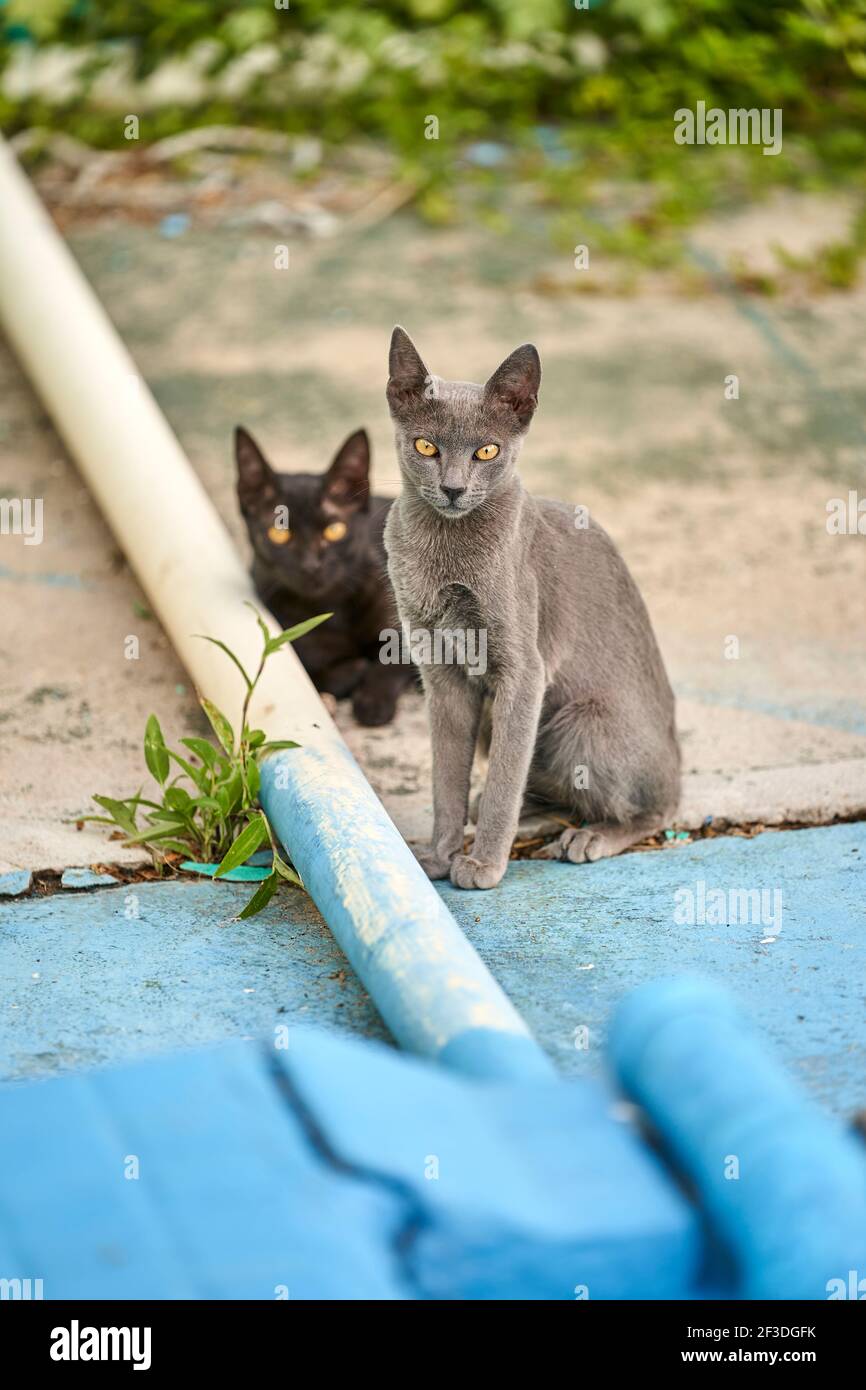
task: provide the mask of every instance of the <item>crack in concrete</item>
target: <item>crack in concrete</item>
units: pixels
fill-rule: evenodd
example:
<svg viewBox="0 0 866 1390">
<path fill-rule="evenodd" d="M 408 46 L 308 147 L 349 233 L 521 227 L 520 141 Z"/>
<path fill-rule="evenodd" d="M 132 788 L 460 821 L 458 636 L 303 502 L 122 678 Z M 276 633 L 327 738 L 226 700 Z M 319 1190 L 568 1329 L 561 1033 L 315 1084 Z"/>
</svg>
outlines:
<svg viewBox="0 0 866 1390">
<path fill-rule="evenodd" d="M 276 1060 L 270 1047 L 262 1045 L 261 1054 L 265 1066 L 273 1082 L 304 1131 L 312 1149 L 334 1172 L 377 1187 L 396 1198 L 404 1211 L 404 1218 L 392 1241 L 392 1249 L 403 1283 L 416 1299 L 425 1300 L 430 1296 L 419 1283 L 412 1261 L 412 1253 L 421 1231 L 431 1228 L 431 1221 L 409 1186 L 393 1176 L 348 1161 L 335 1150 L 310 1107 L 296 1086 L 290 1073 Z"/>
</svg>

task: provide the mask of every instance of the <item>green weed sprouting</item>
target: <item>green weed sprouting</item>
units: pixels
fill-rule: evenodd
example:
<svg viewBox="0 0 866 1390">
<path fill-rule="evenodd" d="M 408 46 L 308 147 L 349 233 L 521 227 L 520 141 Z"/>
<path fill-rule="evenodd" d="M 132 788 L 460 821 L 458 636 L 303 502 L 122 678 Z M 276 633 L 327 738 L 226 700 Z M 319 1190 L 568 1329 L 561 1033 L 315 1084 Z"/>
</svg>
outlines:
<svg viewBox="0 0 866 1390">
<path fill-rule="evenodd" d="M 220 877 L 242 864 L 268 841 L 272 855 L 271 873 L 261 881 L 239 917 L 248 918 L 265 908 L 282 880 L 304 889 L 300 877 L 284 858 L 263 810 L 258 803 L 260 780 L 259 759 L 267 753 L 300 746 L 291 740 L 268 740 L 264 731 L 248 727 L 249 704 L 268 659 L 273 653 L 304 635 L 333 615 L 324 613 L 273 636 L 250 603 L 263 636 L 263 648 L 258 668 L 252 679 L 232 650 L 218 638 L 200 635 L 223 651 L 238 669 L 246 686 L 238 737 L 226 716 L 208 698 L 198 697 L 219 745 L 193 736 L 179 740 L 190 755 L 188 759 L 166 745 L 157 716 L 149 716 L 143 741 L 146 767 L 160 787 L 161 801 L 149 800 L 140 792 L 123 800 L 95 794 L 92 799 L 109 815 L 84 817 L 85 820 L 116 826 L 126 835 L 125 845 L 145 845 L 158 868 L 166 864 L 166 853 L 178 853 L 205 865 L 219 861 L 213 877 Z M 180 770 L 170 779 L 172 763 Z"/>
</svg>

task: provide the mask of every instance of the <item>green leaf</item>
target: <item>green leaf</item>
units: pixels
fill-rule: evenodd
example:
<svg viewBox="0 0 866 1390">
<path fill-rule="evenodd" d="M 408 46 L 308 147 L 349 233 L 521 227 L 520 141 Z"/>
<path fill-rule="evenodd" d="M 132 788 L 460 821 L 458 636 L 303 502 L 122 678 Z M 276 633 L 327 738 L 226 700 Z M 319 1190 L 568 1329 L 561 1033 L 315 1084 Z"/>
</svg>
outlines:
<svg viewBox="0 0 866 1390">
<path fill-rule="evenodd" d="M 144 743 L 144 755 L 148 769 L 160 785 L 164 784 L 169 772 L 169 757 L 159 723 L 155 715 L 151 714 L 147 720 Z"/>
<path fill-rule="evenodd" d="M 247 740 L 249 746 L 252 750 L 259 747 L 266 741 L 266 735 L 264 731 L 256 729 L 257 730 L 246 730 Z"/>
<path fill-rule="evenodd" d="M 232 755 L 234 748 L 234 734 L 231 724 L 216 706 L 210 701 L 204 697 L 199 697 L 201 705 L 216 735 L 219 742 L 227 754 Z"/>
<path fill-rule="evenodd" d="M 255 802 L 259 794 L 261 777 L 258 765 L 254 759 L 250 758 L 246 765 L 246 775 L 247 783 L 250 799 Z"/>
<path fill-rule="evenodd" d="M 170 756 L 182 769 L 187 778 L 202 792 L 208 788 L 210 779 L 206 771 L 196 768 L 173 750 L 168 750 Z"/>
<path fill-rule="evenodd" d="M 284 631 L 276 637 L 269 639 L 265 647 L 265 653 L 269 655 L 284 645 L 293 642 L 312 630 L 331 617 L 333 613 L 326 613 L 304 621 Z"/>
<path fill-rule="evenodd" d="M 265 908 L 273 896 L 280 882 L 280 877 L 278 873 L 273 873 L 262 882 L 249 900 L 244 908 L 238 915 L 239 919 L 244 919 L 252 917 Z"/>
<path fill-rule="evenodd" d="M 225 643 L 216 638 L 201 634 L 194 634 L 195 637 L 209 642 L 221 649 L 231 660 L 235 665 L 241 674 L 246 684 L 248 691 L 252 689 L 252 682 L 243 666 L 237 657 Z"/>
<path fill-rule="evenodd" d="M 274 856 L 274 869 L 276 873 L 289 882 L 296 886 L 303 888 L 303 883 L 296 871 L 287 864 L 276 853 Z"/>
<path fill-rule="evenodd" d="M 126 799 L 127 804 L 136 810 L 140 806 L 145 806 L 157 810 L 161 810 L 161 804 L 142 797 L 140 792 L 134 796 Z"/>
<path fill-rule="evenodd" d="M 285 749 L 293 749 L 301 746 L 297 742 L 290 740 L 282 740 L 280 741 L 268 741 L 257 750 L 258 754 Z"/>
<path fill-rule="evenodd" d="M 113 819 L 121 829 L 131 834 L 135 834 L 138 828 L 136 824 L 134 809 L 130 809 L 128 803 L 100 795 L 94 795 L 92 799 L 104 809 L 108 810 Z"/>
<path fill-rule="evenodd" d="M 243 798 L 244 789 L 240 771 L 236 765 L 230 769 L 227 779 L 217 784 L 214 789 L 214 795 L 219 803 L 223 819 L 228 818 L 235 810 L 239 809 Z"/>
<path fill-rule="evenodd" d="M 186 819 L 192 807 L 192 799 L 186 791 L 179 787 L 172 787 L 165 792 L 165 803 L 172 811 L 176 811 Z"/>
<path fill-rule="evenodd" d="M 219 760 L 217 752 L 207 740 L 195 737 L 188 737 L 180 740 L 191 752 L 198 756 L 204 765 L 210 769 L 214 768 Z"/>
<path fill-rule="evenodd" d="M 185 842 L 175 839 L 163 837 L 159 842 L 159 848 L 162 850 L 170 850 L 185 855 L 189 853 L 190 846 L 189 841 Z"/>
<path fill-rule="evenodd" d="M 265 650 L 267 650 L 267 645 L 271 639 L 271 633 L 267 625 L 264 621 L 261 615 L 253 603 L 246 599 L 246 605 L 250 608 L 254 615 L 264 640 Z"/>
<path fill-rule="evenodd" d="M 124 844 L 129 845 L 164 841 L 169 838 L 177 839 L 178 832 L 185 829 L 183 822 L 170 823 L 166 822 L 158 822 L 147 829 L 127 838 Z"/>
<path fill-rule="evenodd" d="M 185 812 L 167 804 L 149 814 L 147 819 L 151 824 L 164 823 L 182 824 L 185 818 Z"/>
<path fill-rule="evenodd" d="M 220 877 L 226 872 L 242 863 L 261 846 L 264 840 L 268 838 L 268 828 L 263 816 L 259 814 L 252 820 L 248 824 L 235 840 L 216 871 L 215 877 Z"/>
</svg>

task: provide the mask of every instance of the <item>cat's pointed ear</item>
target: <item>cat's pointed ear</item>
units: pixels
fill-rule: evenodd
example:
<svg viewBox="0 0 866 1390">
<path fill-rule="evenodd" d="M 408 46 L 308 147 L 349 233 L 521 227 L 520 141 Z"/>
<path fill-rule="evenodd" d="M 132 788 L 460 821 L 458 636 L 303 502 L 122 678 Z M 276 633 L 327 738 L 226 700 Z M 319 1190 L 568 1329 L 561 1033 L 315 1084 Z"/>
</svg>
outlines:
<svg viewBox="0 0 866 1390">
<path fill-rule="evenodd" d="M 277 488 L 274 473 L 253 437 L 242 426 L 236 426 L 234 439 L 237 470 L 237 492 L 242 511 L 247 512 L 264 503 L 270 504 L 277 499 Z"/>
<path fill-rule="evenodd" d="M 511 353 L 496 370 L 485 385 L 485 397 L 509 407 L 522 428 L 529 424 L 536 408 L 541 378 L 541 367 L 538 353 L 533 344 L 524 344 Z"/>
<path fill-rule="evenodd" d="M 348 437 L 336 454 L 329 468 L 323 477 L 322 490 L 322 508 L 330 514 L 341 515 L 367 508 L 369 501 L 369 480 L 370 448 L 368 436 L 363 428 Z"/>
<path fill-rule="evenodd" d="M 430 374 L 407 333 L 400 326 L 396 326 L 392 333 L 389 355 L 389 379 L 386 392 L 387 398 L 392 410 L 423 394 L 425 386 L 430 379 Z"/>
</svg>

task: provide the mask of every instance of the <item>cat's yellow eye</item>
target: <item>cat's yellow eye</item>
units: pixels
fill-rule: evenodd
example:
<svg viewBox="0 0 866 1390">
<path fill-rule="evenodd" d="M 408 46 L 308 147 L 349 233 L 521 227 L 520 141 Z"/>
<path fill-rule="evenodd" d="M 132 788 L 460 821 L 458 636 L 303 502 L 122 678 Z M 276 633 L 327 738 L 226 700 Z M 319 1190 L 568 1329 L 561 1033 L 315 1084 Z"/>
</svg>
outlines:
<svg viewBox="0 0 866 1390">
<path fill-rule="evenodd" d="M 343 539 L 347 533 L 347 526 L 345 522 L 337 520 L 331 523 L 325 527 L 322 533 L 325 540 L 329 542 L 337 542 Z"/>
<path fill-rule="evenodd" d="M 424 438 L 417 438 L 414 442 L 414 446 L 417 452 L 422 455 L 428 457 L 433 457 L 439 453 L 437 446 Z"/>
<path fill-rule="evenodd" d="M 486 461 L 490 460 L 496 457 L 500 451 L 499 446 L 492 443 L 490 443 L 478 448 L 475 452 L 474 457 L 479 460 Z"/>
<path fill-rule="evenodd" d="M 273 526 L 268 529 L 267 535 L 269 540 L 274 544 L 282 545 L 291 540 L 292 532 L 286 528 L 282 528 Z"/>
</svg>

